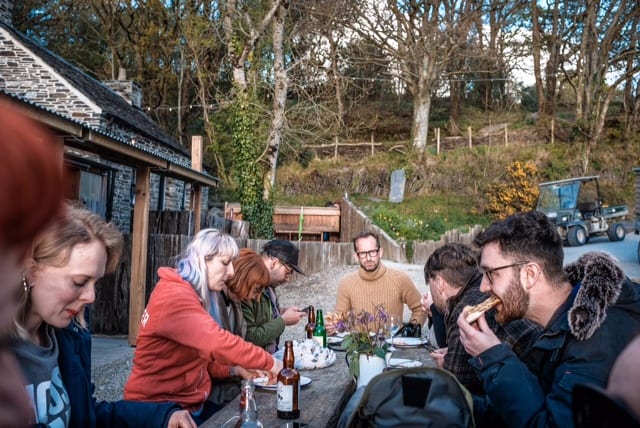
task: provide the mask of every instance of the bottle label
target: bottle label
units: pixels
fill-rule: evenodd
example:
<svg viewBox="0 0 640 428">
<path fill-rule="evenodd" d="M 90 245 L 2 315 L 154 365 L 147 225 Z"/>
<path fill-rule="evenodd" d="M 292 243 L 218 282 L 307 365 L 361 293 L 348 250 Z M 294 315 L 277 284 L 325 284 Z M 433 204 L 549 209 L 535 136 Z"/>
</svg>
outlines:
<svg viewBox="0 0 640 428">
<path fill-rule="evenodd" d="M 285 385 L 281 382 L 278 382 L 277 387 L 277 410 L 280 411 L 290 412 L 294 410 L 293 407 L 293 392 L 294 385 Z"/>
<path fill-rule="evenodd" d="M 320 347 L 324 347 L 324 337 L 322 336 L 315 336 L 314 334 L 313 339 L 314 341 L 319 344 Z"/>
</svg>

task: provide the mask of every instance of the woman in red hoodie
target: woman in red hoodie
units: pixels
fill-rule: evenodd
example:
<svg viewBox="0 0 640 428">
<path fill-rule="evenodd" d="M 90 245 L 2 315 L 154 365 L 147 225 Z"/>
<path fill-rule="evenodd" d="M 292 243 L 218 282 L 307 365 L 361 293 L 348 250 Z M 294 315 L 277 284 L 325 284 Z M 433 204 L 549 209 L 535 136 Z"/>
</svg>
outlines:
<svg viewBox="0 0 640 428">
<path fill-rule="evenodd" d="M 151 294 L 148 304 L 143 314 L 137 339 L 132 372 L 125 386 L 124 399 L 152 402 L 176 402 L 191 411 L 195 421 L 200 424 L 220 408 L 207 400 L 212 386 L 211 378 L 228 378 L 237 374 L 248 379 L 262 374 L 266 370 L 274 378 L 282 367 L 282 363 L 264 350 L 221 328 L 208 312 L 210 306 L 209 291 L 220 291 L 227 280 L 234 275 L 233 260 L 237 257 L 239 250 L 233 238 L 214 229 L 204 229 L 197 234 L 180 257 L 176 269 L 162 268 L 158 270 L 159 280 Z"/>
</svg>

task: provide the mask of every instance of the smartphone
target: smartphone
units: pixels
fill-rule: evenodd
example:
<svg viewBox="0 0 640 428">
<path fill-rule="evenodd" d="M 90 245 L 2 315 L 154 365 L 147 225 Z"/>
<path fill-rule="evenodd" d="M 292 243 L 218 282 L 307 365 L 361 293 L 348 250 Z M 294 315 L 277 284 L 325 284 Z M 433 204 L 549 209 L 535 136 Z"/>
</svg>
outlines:
<svg viewBox="0 0 640 428">
<path fill-rule="evenodd" d="M 423 346 L 429 353 L 433 352 L 438 349 L 438 348 L 431 343 L 431 342 L 428 341 L 424 343 Z"/>
</svg>

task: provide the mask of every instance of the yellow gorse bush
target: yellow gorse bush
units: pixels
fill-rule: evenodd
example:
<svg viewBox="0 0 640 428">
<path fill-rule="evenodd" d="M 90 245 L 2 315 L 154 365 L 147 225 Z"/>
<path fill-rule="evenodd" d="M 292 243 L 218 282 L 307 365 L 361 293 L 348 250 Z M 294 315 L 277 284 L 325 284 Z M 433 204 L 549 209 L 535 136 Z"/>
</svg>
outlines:
<svg viewBox="0 0 640 428">
<path fill-rule="evenodd" d="M 529 211 L 535 208 L 539 192 L 538 185 L 538 170 L 535 164 L 529 161 L 526 162 L 516 161 L 506 168 L 506 174 L 503 181 L 488 187 L 488 203 L 487 210 L 494 216 L 499 219 L 503 219 L 515 213 Z"/>
</svg>

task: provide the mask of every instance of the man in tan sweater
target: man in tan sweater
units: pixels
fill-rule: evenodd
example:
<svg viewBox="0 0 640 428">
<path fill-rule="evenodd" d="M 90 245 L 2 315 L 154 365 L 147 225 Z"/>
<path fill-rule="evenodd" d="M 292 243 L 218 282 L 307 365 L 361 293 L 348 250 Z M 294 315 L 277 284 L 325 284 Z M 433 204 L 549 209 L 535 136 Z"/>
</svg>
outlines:
<svg viewBox="0 0 640 428">
<path fill-rule="evenodd" d="M 388 314 L 402 317 L 405 303 L 409 308 L 412 315 L 406 320 L 423 324 L 427 315 L 421 304 L 421 295 L 409 276 L 403 272 L 388 268 L 381 262 L 383 250 L 380 246 L 379 238 L 374 232 L 365 232 L 356 236 L 353 240 L 355 259 L 359 262 L 360 268 L 344 277 L 338 287 L 335 312 L 345 314 L 351 310 L 357 313 L 364 310 L 372 314 L 376 305 L 383 305 Z M 331 330 L 330 325 L 327 330 Z"/>
</svg>

